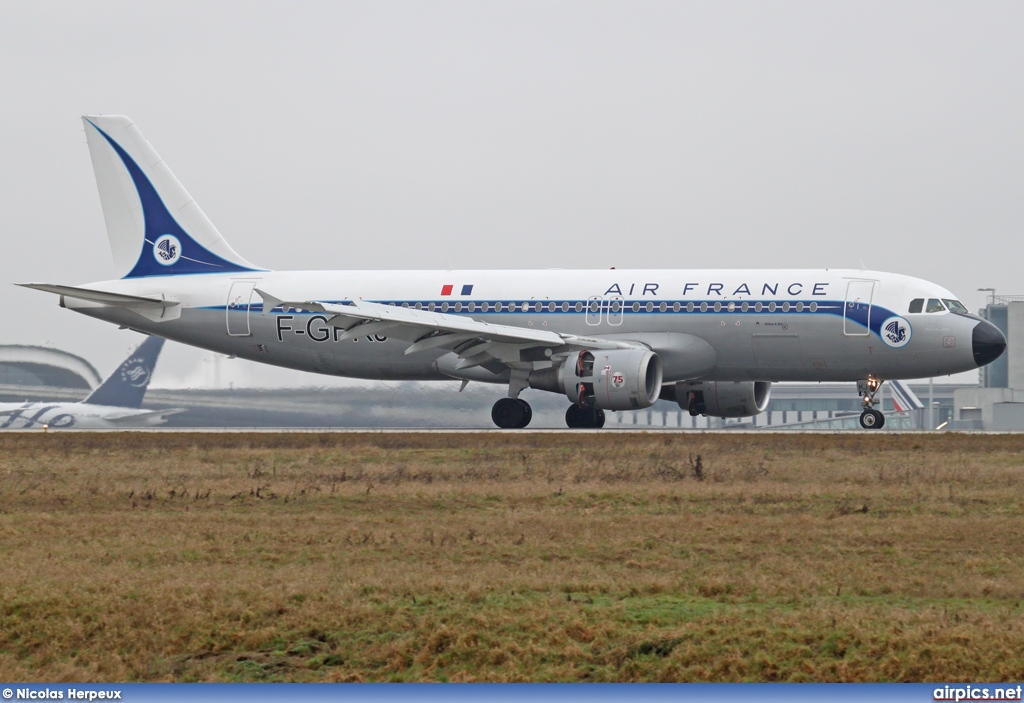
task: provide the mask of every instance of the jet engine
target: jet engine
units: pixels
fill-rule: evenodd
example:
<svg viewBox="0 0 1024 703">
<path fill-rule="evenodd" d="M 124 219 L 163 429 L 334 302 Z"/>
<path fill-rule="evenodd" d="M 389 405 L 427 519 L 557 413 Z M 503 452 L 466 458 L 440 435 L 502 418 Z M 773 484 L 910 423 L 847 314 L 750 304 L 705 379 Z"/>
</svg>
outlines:
<svg viewBox="0 0 1024 703">
<path fill-rule="evenodd" d="M 531 373 L 529 380 L 530 387 L 564 394 L 574 403 L 582 407 L 594 407 L 606 410 L 631 410 L 649 407 L 659 398 L 662 381 L 662 365 L 658 354 L 646 349 L 622 349 L 618 350 L 574 352 L 556 366 Z"/>
<path fill-rule="evenodd" d="M 762 381 L 754 382 L 684 382 L 675 383 L 674 396 L 679 406 L 689 412 L 691 416 L 702 415 L 724 418 L 751 417 L 765 411 L 769 402 L 771 391 L 771 382 Z M 663 393 L 662 398 L 670 394 Z"/>
</svg>

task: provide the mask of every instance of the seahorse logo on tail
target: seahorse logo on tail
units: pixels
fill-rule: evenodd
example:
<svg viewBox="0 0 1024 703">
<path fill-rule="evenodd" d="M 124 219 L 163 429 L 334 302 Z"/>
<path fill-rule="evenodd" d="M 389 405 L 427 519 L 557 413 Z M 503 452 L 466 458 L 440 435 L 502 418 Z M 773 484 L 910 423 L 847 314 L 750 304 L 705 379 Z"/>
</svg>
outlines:
<svg viewBox="0 0 1024 703">
<path fill-rule="evenodd" d="M 158 238 L 154 243 L 153 248 L 154 257 L 159 264 L 166 266 L 170 266 L 177 262 L 181 257 L 181 244 L 179 239 L 173 235 L 169 234 L 164 234 Z"/>
</svg>

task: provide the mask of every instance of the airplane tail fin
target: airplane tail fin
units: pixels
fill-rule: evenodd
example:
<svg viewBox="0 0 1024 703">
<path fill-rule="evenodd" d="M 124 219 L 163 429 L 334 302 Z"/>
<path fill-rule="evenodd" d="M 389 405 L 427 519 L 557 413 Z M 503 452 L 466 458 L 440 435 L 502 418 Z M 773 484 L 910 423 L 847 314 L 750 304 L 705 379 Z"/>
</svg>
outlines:
<svg viewBox="0 0 1024 703">
<path fill-rule="evenodd" d="M 82 402 L 97 405 L 132 408 L 140 408 L 165 340 L 160 337 L 150 336 L 107 378 Z"/>
<path fill-rule="evenodd" d="M 83 120 L 117 274 L 123 278 L 183 274 L 243 272 L 263 270 L 249 263 L 235 252 L 177 179 L 159 155 L 129 118 L 122 116 L 84 116 Z"/>
<path fill-rule="evenodd" d="M 905 382 L 897 380 L 888 381 L 891 396 L 894 404 L 895 410 L 899 411 L 918 410 L 923 409 L 924 405 L 916 395 Z"/>
</svg>

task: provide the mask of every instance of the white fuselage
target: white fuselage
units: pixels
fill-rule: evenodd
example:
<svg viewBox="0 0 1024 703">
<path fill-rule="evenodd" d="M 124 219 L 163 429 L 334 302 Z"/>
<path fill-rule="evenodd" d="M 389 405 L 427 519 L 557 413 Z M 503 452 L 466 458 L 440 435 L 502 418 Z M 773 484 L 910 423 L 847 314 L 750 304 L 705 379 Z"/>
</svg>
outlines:
<svg viewBox="0 0 1024 703">
<path fill-rule="evenodd" d="M 319 373 L 373 379 L 465 379 L 507 383 L 508 376 L 481 368 L 458 370 L 453 352 L 437 349 L 405 355 L 411 342 L 377 334 L 343 340 L 342 330 L 329 325 L 329 315 L 294 308 L 264 313 L 257 288 L 282 300 L 336 302 L 360 300 L 467 316 L 483 322 L 586 336 L 639 342 L 658 352 L 665 361 L 665 382 L 697 379 L 723 381 L 854 381 L 867 378 L 915 378 L 945 375 L 977 368 L 970 341 L 978 317 L 946 311 L 909 313 L 913 299 L 955 300 L 948 290 L 918 278 L 872 271 L 836 270 L 651 270 L 357 271 L 264 272 L 140 277 L 89 284 L 89 289 L 180 301 L 180 316 L 163 320 L 126 309 L 65 297 L 62 304 L 84 314 L 202 348 L 255 361 Z M 713 350 L 713 359 L 697 364 L 674 345 L 681 335 L 703 339 Z"/>
<path fill-rule="evenodd" d="M 152 426 L 166 421 L 166 414 L 157 411 L 81 403 L 66 403 L 26 402 L 24 403 L 0 403 L 0 430 L 17 429 L 109 429 Z"/>
</svg>

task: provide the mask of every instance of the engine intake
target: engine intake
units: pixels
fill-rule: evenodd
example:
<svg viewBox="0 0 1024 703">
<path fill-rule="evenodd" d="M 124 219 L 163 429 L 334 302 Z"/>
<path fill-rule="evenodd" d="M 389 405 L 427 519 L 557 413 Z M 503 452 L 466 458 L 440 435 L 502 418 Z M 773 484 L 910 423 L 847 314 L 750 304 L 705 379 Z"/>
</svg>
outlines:
<svg viewBox="0 0 1024 703">
<path fill-rule="evenodd" d="M 645 349 L 627 349 L 623 350 L 593 351 L 585 350 L 572 354 L 558 366 L 532 373 L 529 379 L 530 387 L 566 394 L 570 401 L 582 407 L 594 407 L 606 410 L 631 410 L 649 407 L 657 401 L 661 391 L 662 377 L 662 367 L 660 358 L 656 353 Z"/>
<path fill-rule="evenodd" d="M 684 382 L 675 383 L 674 395 L 676 402 L 692 416 L 703 415 L 724 418 L 737 418 L 754 416 L 766 410 L 771 395 L 771 382 Z"/>
</svg>

